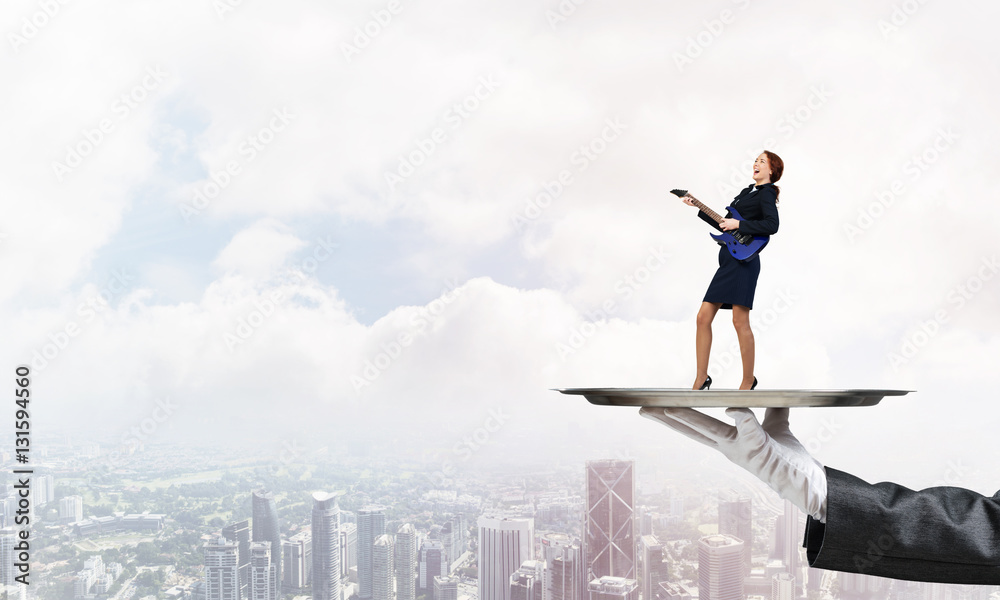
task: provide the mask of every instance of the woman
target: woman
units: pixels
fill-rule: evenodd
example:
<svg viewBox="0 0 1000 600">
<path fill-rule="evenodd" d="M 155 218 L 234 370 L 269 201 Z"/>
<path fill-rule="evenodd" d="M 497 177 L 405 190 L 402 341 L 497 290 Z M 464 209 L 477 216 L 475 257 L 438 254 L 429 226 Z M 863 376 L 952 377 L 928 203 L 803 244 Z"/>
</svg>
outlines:
<svg viewBox="0 0 1000 600">
<path fill-rule="evenodd" d="M 719 266 L 706 293 L 696 319 L 697 326 L 696 341 L 697 371 L 693 389 L 709 389 L 712 381 L 707 371 L 712 340 L 712 322 L 719 309 L 731 309 L 741 352 L 743 375 L 739 390 L 755 389 L 757 382 L 754 373 L 754 340 L 749 318 L 760 268 L 759 254 L 745 263 L 733 258 L 725 245 L 720 245 Z M 777 201 L 780 190 L 775 184 L 783 173 L 783 161 L 771 151 L 764 151 L 755 160 L 753 168 L 753 184 L 740 192 L 730 205 L 738 209 L 743 221 L 731 218 L 731 212 L 718 224 L 701 210 L 699 216 L 721 231 L 738 231 L 753 235 L 771 235 L 777 232 L 779 223 L 777 208 Z M 689 197 L 683 199 L 687 205 L 694 205 Z"/>
</svg>

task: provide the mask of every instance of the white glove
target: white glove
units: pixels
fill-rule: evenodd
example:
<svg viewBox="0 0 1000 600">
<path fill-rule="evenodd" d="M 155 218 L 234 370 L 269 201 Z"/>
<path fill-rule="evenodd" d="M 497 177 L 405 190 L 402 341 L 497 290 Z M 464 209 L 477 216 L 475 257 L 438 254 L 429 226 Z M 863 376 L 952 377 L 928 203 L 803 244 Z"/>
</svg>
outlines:
<svg viewBox="0 0 1000 600">
<path fill-rule="evenodd" d="M 823 465 L 810 455 L 789 430 L 788 421 L 789 408 L 767 408 L 762 426 L 749 408 L 728 408 L 725 413 L 736 421 L 735 428 L 691 408 L 672 407 L 668 408 L 643 407 L 640 411 L 641 415 L 658 421 L 690 438 L 717 449 L 730 460 L 748 471 L 807 514 L 825 523 L 827 499 L 827 480 Z"/>
</svg>

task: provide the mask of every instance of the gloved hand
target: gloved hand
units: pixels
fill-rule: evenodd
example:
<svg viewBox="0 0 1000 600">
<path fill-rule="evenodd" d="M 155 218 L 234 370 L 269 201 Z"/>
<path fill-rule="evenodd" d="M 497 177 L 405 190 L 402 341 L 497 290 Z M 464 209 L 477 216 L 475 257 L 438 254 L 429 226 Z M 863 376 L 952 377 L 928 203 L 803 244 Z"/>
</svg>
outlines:
<svg viewBox="0 0 1000 600">
<path fill-rule="evenodd" d="M 734 427 L 691 408 L 674 407 L 666 408 L 643 407 L 639 412 L 642 416 L 656 420 L 697 441 L 719 450 L 730 460 L 750 472 L 804 512 L 825 523 L 827 499 L 827 482 L 824 467 L 812 457 L 790 431 L 788 424 L 789 408 L 767 408 L 763 424 L 759 423 L 753 412 L 747 408 L 728 408 L 725 413 L 737 422 Z"/>
</svg>

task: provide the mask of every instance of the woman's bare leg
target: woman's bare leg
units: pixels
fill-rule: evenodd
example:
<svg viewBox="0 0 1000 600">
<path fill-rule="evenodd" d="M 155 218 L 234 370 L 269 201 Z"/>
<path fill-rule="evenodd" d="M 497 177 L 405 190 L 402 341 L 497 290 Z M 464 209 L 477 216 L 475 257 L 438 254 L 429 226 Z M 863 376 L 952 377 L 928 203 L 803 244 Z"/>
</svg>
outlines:
<svg viewBox="0 0 1000 600">
<path fill-rule="evenodd" d="M 697 370 L 696 379 L 692 389 L 699 389 L 708 377 L 708 366 L 712 340 L 712 323 L 717 312 L 721 308 L 721 303 L 715 303 L 703 302 L 697 315 L 696 322 L 696 350 Z"/>
<path fill-rule="evenodd" d="M 750 308 L 739 305 L 733 305 L 733 322 L 739 342 L 741 354 L 743 371 L 742 381 L 739 390 L 749 390 L 753 384 L 754 376 L 755 348 L 755 342 L 749 319 Z"/>
</svg>

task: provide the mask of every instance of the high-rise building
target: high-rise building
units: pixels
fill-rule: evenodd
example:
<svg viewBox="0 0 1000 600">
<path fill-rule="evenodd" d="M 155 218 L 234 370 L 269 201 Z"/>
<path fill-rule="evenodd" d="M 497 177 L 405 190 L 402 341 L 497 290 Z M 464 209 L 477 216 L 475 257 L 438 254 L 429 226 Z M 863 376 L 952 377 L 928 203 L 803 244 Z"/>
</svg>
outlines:
<svg viewBox="0 0 1000 600">
<path fill-rule="evenodd" d="M 378 506 L 368 506 L 359 510 L 357 514 L 358 542 L 358 564 L 359 596 L 361 600 L 371 600 L 373 596 L 372 581 L 373 568 L 372 555 L 374 541 L 380 536 L 385 534 L 385 508 Z"/>
<path fill-rule="evenodd" d="M 395 541 L 396 596 L 398 600 L 416 600 L 416 572 L 417 564 L 416 531 L 412 524 L 404 524 L 398 529 Z"/>
<path fill-rule="evenodd" d="M 283 589 L 301 591 L 309 585 L 312 566 L 312 540 L 310 531 L 301 531 L 282 543 L 283 555 L 282 559 L 283 569 Z"/>
<path fill-rule="evenodd" d="M 357 525 L 354 523 L 345 523 L 341 520 L 340 533 L 341 563 L 341 575 L 343 583 L 351 579 L 351 569 L 357 569 L 358 563 L 358 542 Z"/>
<path fill-rule="evenodd" d="M 393 538 L 384 533 L 375 539 L 372 549 L 372 600 L 395 600 L 394 585 L 395 572 L 394 563 L 394 547 Z"/>
<path fill-rule="evenodd" d="M 435 576 L 448 576 L 447 557 L 440 539 L 425 539 L 421 544 L 418 559 L 418 586 L 421 591 L 426 592 L 432 588 Z"/>
<path fill-rule="evenodd" d="M 652 599 L 659 583 L 663 582 L 668 580 L 668 563 L 665 562 L 664 547 L 653 534 L 640 537 L 640 557 L 641 593 L 643 600 Z"/>
<path fill-rule="evenodd" d="M 312 600 L 341 600 L 341 584 L 339 518 L 339 509 L 335 494 L 322 492 L 317 492 L 312 495 L 313 503 L 311 526 L 312 553 Z"/>
<path fill-rule="evenodd" d="M 717 534 L 701 538 L 698 543 L 698 578 L 699 600 L 743 600 L 744 565 L 743 542 L 731 535 Z"/>
<path fill-rule="evenodd" d="M 752 502 L 750 497 L 744 494 L 739 494 L 734 491 L 729 491 L 719 498 L 719 533 L 732 535 L 744 542 L 745 564 L 744 575 L 748 575 L 751 568 L 752 558 L 751 554 L 753 541 L 752 526 Z"/>
<path fill-rule="evenodd" d="M 237 542 L 227 540 L 221 536 L 214 542 L 207 542 L 203 547 L 205 566 L 204 572 L 205 600 L 241 600 L 239 595 L 238 556 L 239 551 Z"/>
<path fill-rule="evenodd" d="M 544 600 L 544 587 L 545 565 L 544 561 L 526 560 L 510 577 L 510 600 Z"/>
<path fill-rule="evenodd" d="M 524 561 L 532 558 L 534 532 L 533 519 L 483 515 L 478 519 L 479 535 L 478 560 L 479 569 L 478 580 L 478 600 L 510 600 L 510 587 L 509 583 L 511 574 L 519 568 Z"/>
<path fill-rule="evenodd" d="M 438 575 L 433 577 L 433 593 L 432 600 L 458 600 L 458 584 L 460 580 L 458 576 L 442 576 Z"/>
<path fill-rule="evenodd" d="M 789 501 L 784 500 L 784 514 L 779 518 L 781 522 L 780 530 L 782 537 L 782 552 L 781 559 L 789 573 L 796 579 L 797 585 L 801 586 L 799 572 L 799 550 L 801 541 L 803 537 L 799 524 L 800 518 L 800 510 Z"/>
<path fill-rule="evenodd" d="M 238 543 L 238 575 L 241 600 L 247 600 L 250 596 L 250 554 L 251 532 L 249 520 L 242 520 L 223 527 L 222 534 L 226 539 Z"/>
<path fill-rule="evenodd" d="M 692 594 L 690 590 L 681 584 L 674 582 L 661 582 L 658 585 L 651 600 L 691 600 Z"/>
<path fill-rule="evenodd" d="M 578 540 L 574 540 L 562 533 L 548 533 L 541 537 L 541 545 L 542 557 L 546 564 L 545 587 L 545 600 L 584 600 L 584 579 L 582 551 Z"/>
<path fill-rule="evenodd" d="M 281 597 L 281 584 L 282 574 L 280 529 L 275 501 L 273 493 L 265 490 L 257 490 L 252 493 L 252 542 L 268 542 L 271 546 L 271 560 L 274 565 L 277 577 L 276 588 L 277 597 Z"/>
<path fill-rule="evenodd" d="M 78 495 L 73 496 L 67 496 L 60 499 L 59 518 L 61 523 L 73 523 L 83 520 L 83 501 L 82 497 Z"/>
<path fill-rule="evenodd" d="M 588 600 L 639 600 L 639 587 L 636 580 L 621 577 L 603 576 L 593 580 L 588 585 Z"/>
<path fill-rule="evenodd" d="M 271 543 L 266 541 L 256 541 L 250 543 L 250 576 L 251 580 L 249 600 L 277 600 L 277 577 L 275 565 L 271 558 Z"/>
<path fill-rule="evenodd" d="M 14 561 L 16 537 L 14 529 L 10 528 L 0 529 L 0 592 L 3 586 L 11 586 L 15 585 Z"/>
<path fill-rule="evenodd" d="M 796 598 L 795 593 L 795 577 L 789 573 L 778 573 L 772 576 L 772 587 L 770 600 L 793 600 Z"/>
<path fill-rule="evenodd" d="M 635 579 L 634 500 L 634 460 L 599 460 L 586 462 L 586 479 L 587 491 L 584 541 L 585 545 L 587 577 L 590 581 L 605 576 Z"/>
</svg>

